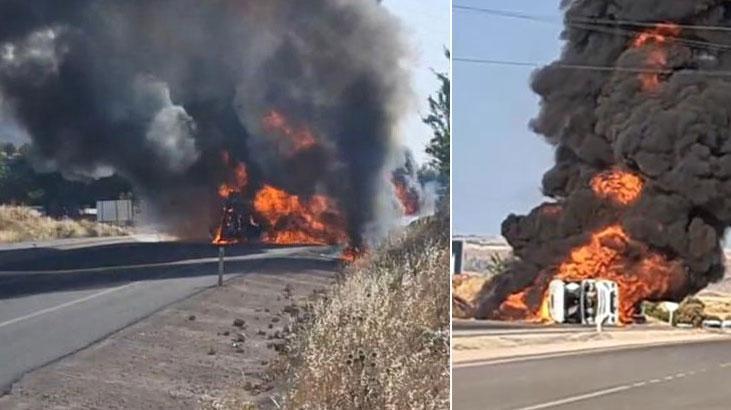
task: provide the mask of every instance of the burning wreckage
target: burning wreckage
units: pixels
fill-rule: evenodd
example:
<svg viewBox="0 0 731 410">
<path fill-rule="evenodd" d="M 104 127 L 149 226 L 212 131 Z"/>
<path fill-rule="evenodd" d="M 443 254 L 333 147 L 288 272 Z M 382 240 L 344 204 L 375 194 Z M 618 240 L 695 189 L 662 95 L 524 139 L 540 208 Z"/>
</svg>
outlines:
<svg viewBox="0 0 731 410">
<path fill-rule="evenodd" d="M 10 24 L 0 28 L 0 115 L 31 139 L 34 156 L 41 167 L 61 170 L 68 178 L 87 179 L 116 173 L 130 180 L 162 226 L 179 237 L 202 238 L 215 222 L 211 237 L 220 245 L 255 239 L 269 243 L 342 244 L 357 249 L 382 236 L 405 214 L 417 214 L 423 198 L 413 173 L 391 172 L 402 167 L 398 151 L 397 126 L 409 106 L 409 74 L 402 59 L 408 54 L 397 20 L 376 2 L 317 0 L 305 2 L 288 0 L 255 0 L 120 2 L 115 0 L 31 1 L 0 2 L 0 12 Z"/>
<path fill-rule="evenodd" d="M 564 1 L 566 27 L 562 37 L 566 43 L 560 59 L 534 73 L 532 89 L 543 98 L 540 113 L 530 126 L 556 148 L 556 165 L 543 176 L 542 193 L 552 199 L 523 216 L 510 215 L 503 223 L 502 232 L 512 247 L 516 260 L 482 289 L 475 310 L 475 317 L 506 320 L 565 321 L 568 305 L 581 312 L 578 321 L 597 316 L 598 307 L 589 314 L 583 311 L 586 300 L 604 303 L 605 312 L 616 311 L 618 323 L 631 323 L 642 301 L 679 300 L 724 277 L 724 260 L 720 241 L 731 221 L 731 83 L 728 78 L 731 56 L 724 36 L 711 28 L 731 25 L 731 10 L 725 1 L 612 0 L 612 1 Z M 592 295 L 588 298 L 585 286 L 598 287 Z"/>
<path fill-rule="evenodd" d="M 346 219 L 335 201 L 326 195 L 316 194 L 306 199 L 266 183 L 250 192 L 247 167 L 242 161 L 234 164 L 228 151 L 222 151 L 221 162 L 228 171 L 227 180 L 218 187 L 218 194 L 223 202 L 220 221 L 212 230 L 213 243 L 217 245 L 231 245 L 244 242 L 263 242 L 275 244 L 349 245 L 344 252 L 345 259 L 352 259 L 363 251 L 363 247 L 354 245 L 348 234 Z M 417 179 L 415 166 L 409 152 L 405 151 L 403 165 L 393 171 L 391 179 L 394 195 L 392 203 L 397 204 L 398 212 L 406 217 L 416 217 L 426 208 L 424 191 Z M 292 148 L 297 151 L 320 148 L 313 133 L 305 127 L 296 132 L 282 113 L 272 111 L 262 119 L 268 132 L 285 136 Z"/>
</svg>

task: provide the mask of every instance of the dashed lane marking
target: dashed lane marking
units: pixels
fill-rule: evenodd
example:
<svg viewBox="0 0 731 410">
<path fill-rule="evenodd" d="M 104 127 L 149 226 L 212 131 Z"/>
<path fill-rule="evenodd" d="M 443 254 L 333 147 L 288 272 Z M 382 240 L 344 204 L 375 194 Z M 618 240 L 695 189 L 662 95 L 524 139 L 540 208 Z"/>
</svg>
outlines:
<svg viewBox="0 0 731 410">
<path fill-rule="evenodd" d="M 624 391 L 649 385 L 657 384 L 666 381 L 670 381 L 699 373 L 708 372 L 707 367 L 696 371 L 690 371 L 678 373 L 660 378 L 657 378 L 609 388 L 588 393 L 529 406 L 516 409 L 517 410 L 537 410 L 556 407 L 577 402 L 591 399 Z M 718 365 L 719 368 L 725 368 L 731 366 L 731 363 L 723 363 Z"/>
</svg>

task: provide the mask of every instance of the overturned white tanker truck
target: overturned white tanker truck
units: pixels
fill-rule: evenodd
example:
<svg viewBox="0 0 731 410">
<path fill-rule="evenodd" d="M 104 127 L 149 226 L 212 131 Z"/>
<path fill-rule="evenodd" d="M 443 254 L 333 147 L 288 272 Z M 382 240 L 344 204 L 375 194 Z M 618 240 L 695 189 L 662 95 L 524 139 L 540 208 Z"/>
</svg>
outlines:
<svg viewBox="0 0 731 410">
<path fill-rule="evenodd" d="M 619 292 L 617 283 L 609 280 L 596 280 L 589 279 L 578 281 L 571 281 L 555 280 L 551 281 L 548 291 L 548 312 L 552 320 L 557 323 L 564 323 L 588 325 L 617 325 L 619 321 Z"/>
</svg>

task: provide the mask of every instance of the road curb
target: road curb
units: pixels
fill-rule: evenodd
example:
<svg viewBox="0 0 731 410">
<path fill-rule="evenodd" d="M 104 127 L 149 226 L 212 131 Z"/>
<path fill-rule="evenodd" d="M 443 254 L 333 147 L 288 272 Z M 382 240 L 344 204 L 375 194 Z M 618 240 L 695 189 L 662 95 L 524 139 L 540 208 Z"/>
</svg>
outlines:
<svg viewBox="0 0 731 410">
<path fill-rule="evenodd" d="M 701 339 L 690 339 L 660 342 L 642 343 L 618 346 L 578 349 L 569 351 L 521 355 L 508 357 L 487 359 L 481 359 L 457 362 L 452 363 L 454 369 L 504 364 L 525 361 L 547 359 L 559 357 L 577 356 L 581 355 L 637 349 L 670 346 L 684 344 L 691 344 L 710 343 L 723 341 L 727 341 L 731 335 L 726 335 L 722 336 L 716 335 L 715 336 Z"/>
</svg>

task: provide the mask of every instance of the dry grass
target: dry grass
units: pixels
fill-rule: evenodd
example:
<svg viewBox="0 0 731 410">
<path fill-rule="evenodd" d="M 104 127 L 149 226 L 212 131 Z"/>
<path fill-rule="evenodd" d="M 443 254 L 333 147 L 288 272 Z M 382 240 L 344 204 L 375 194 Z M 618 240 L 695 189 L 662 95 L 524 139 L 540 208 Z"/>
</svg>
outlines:
<svg viewBox="0 0 731 410">
<path fill-rule="evenodd" d="M 465 319 L 474 317 L 474 306 L 476 305 L 479 293 L 490 280 L 492 276 L 469 274 L 463 274 L 452 277 L 452 317 Z"/>
<path fill-rule="evenodd" d="M 707 316 L 727 320 L 731 319 L 731 295 L 724 295 L 716 294 L 714 295 L 704 295 L 697 297 L 702 301 L 705 306 L 704 312 Z"/>
<path fill-rule="evenodd" d="M 50 240 L 66 238 L 98 237 L 107 236 L 118 236 L 130 234 L 126 229 L 115 226 L 86 221 L 58 220 L 43 216 L 38 212 L 29 208 L 12 206 L 0 206 L 0 243 L 11 243 L 16 242 Z"/>
<path fill-rule="evenodd" d="M 695 296 L 688 297 L 680 303 L 679 309 L 674 315 L 674 322 L 679 323 L 691 324 L 696 327 L 700 327 L 703 321 L 708 319 L 725 320 L 731 320 L 731 295 L 723 293 L 704 291 Z M 665 322 L 669 321 L 669 313 L 658 303 L 645 302 L 645 313 L 649 316 Z"/>
<path fill-rule="evenodd" d="M 479 293 L 485 285 L 486 283 L 490 281 L 491 277 L 479 275 L 461 275 L 454 278 L 453 277 L 452 284 L 453 295 L 461 298 L 469 303 L 475 303 Z"/>
<path fill-rule="evenodd" d="M 290 409 L 449 409 L 449 236 L 448 217 L 435 217 L 409 228 L 406 233 L 393 239 L 370 256 L 352 266 L 329 295 L 308 307 L 305 321 L 299 324 L 289 343 L 285 359 L 288 391 L 283 406 Z"/>
</svg>

